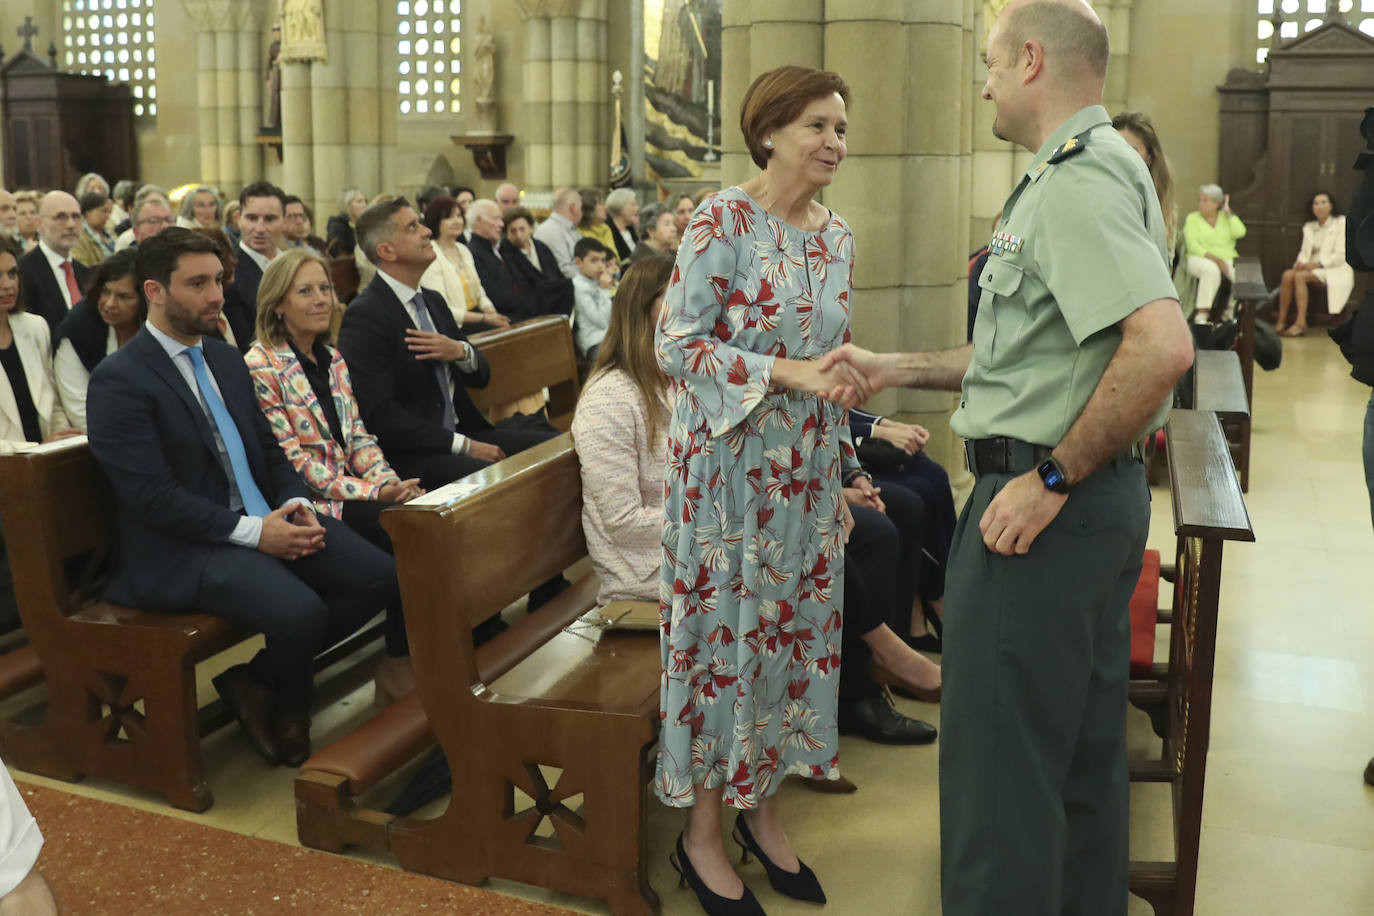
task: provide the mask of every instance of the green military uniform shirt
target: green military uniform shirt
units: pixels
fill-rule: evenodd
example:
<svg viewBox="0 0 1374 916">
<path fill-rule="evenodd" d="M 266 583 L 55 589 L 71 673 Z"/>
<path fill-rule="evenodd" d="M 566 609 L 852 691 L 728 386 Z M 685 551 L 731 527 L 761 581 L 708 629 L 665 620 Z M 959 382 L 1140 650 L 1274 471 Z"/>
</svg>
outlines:
<svg viewBox="0 0 1374 916">
<path fill-rule="evenodd" d="M 1005 206 L 979 285 L 982 291 L 973 336 L 973 356 L 963 382 L 961 404 L 951 421 L 953 431 L 968 439 L 1004 436 L 1052 447 L 1058 445 L 1090 399 L 1122 339 L 1117 323 L 1139 308 L 1157 299 L 1178 299 L 1170 274 L 1164 222 L 1148 169 L 1139 155 L 1119 136 L 1102 106 L 1090 106 L 1074 114 L 1047 139 Z M 1158 428 L 1167 416 L 1167 400 L 1153 416 L 1149 430 Z"/>
</svg>

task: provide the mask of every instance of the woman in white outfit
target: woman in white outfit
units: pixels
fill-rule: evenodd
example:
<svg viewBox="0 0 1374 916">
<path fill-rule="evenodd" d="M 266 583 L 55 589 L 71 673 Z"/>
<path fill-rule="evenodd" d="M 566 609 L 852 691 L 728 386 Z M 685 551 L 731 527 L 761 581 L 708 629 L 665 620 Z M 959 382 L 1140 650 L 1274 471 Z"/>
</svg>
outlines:
<svg viewBox="0 0 1374 916">
<path fill-rule="evenodd" d="M 1304 224 L 1301 248 L 1293 267 L 1283 273 L 1280 291 L 1277 329 L 1286 336 L 1300 336 L 1306 329 L 1309 298 L 1309 286 L 1313 284 L 1326 287 L 1328 312 L 1335 315 L 1343 309 L 1353 290 L 1354 273 L 1345 256 L 1345 217 L 1337 213 L 1331 194 L 1318 190 L 1312 197 L 1308 208 L 1314 219 Z M 1296 318 L 1290 326 L 1287 321 L 1290 308 L 1296 300 Z"/>
</svg>

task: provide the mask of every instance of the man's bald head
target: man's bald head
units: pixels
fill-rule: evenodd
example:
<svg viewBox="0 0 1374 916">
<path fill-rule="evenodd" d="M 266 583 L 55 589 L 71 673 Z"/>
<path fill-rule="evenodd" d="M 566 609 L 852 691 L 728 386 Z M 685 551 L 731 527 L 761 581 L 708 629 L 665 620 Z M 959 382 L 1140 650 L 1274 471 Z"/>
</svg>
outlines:
<svg viewBox="0 0 1374 916">
<path fill-rule="evenodd" d="M 39 205 L 40 227 L 39 232 L 41 240 L 50 248 L 65 258 L 78 239 L 81 220 L 81 210 L 74 196 L 64 191 L 52 191 L 43 196 Z"/>
<path fill-rule="evenodd" d="M 1108 34 L 1099 17 L 1084 0 L 1013 0 L 998 17 L 993 39 L 1001 42 L 1009 54 L 1018 54 L 1027 41 L 1036 41 L 1044 48 L 1048 67 L 1055 76 L 1074 78 L 1086 75 L 1105 81 L 1109 55 Z"/>
</svg>

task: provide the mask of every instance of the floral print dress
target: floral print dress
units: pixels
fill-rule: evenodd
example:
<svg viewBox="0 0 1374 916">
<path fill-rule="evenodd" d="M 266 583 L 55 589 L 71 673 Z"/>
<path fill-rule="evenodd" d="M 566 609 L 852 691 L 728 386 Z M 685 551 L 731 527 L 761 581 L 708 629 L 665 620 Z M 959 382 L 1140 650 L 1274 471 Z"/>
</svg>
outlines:
<svg viewBox="0 0 1374 916">
<path fill-rule="evenodd" d="M 665 299 L 656 340 L 659 363 L 669 377 L 672 414 L 668 435 L 660 599 L 662 663 L 660 752 L 654 789 L 666 805 L 693 805 L 695 781 L 708 789 L 723 786 L 725 803 L 748 809 L 780 787 L 784 775 L 838 778 L 836 707 L 839 676 L 844 535 L 841 468 L 856 467 L 842 408 L 816 397 L 770 385 L 774 358 L 815 359 L 847 341 L 854 238 L 845 222 L 833 214 L 821 232 L 807 233 L 770 216 L 740 188 L 730 188 L 703 201 L 689 223 Z"/>
</svg>

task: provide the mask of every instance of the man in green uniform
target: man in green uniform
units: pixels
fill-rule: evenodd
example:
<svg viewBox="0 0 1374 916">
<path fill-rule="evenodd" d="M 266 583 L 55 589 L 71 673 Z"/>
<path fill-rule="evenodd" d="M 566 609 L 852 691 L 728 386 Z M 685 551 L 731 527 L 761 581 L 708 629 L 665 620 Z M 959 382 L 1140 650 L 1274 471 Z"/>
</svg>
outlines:
<svg viewBox="0 0 1374 916">
<path fill-rule="evenodd" d="M 944 635 L 941 771 L 942 893 L 945 916 L 1124 916 L 1127 910 L 1129 793 L 1125 741 L 1129 654 L 1129 599 L 1140 570 L 1149 517 L 1149 488 L 1132 444 L 1163 421 L 1174 383 L 1192 361 L 1192 344 L 1170 279 L 1163 220 L 1147 168 L 1115 131 L 1100 103 L 1108 56 L 1107 32 L 1082 0 L 1014 0 L 1000 15 L 988 40 L 986 98 L 996 104 L 995 134 L 1036 154 L 1007 203 L 979 284 L 982 290 L 972 345 L 951 351 L 876 355 L 850 345 L 825 358 L 854 364 L 872 390 L 891 385 L 963 390 L 952 428 L 964 438 L 976 485 L 956 530 L 949 570 Z M 863 392 L 837 388 L 832 398 L 851 403 Z"/>
</svg>

